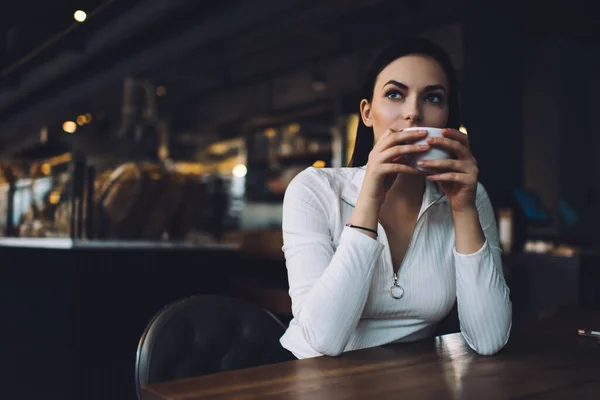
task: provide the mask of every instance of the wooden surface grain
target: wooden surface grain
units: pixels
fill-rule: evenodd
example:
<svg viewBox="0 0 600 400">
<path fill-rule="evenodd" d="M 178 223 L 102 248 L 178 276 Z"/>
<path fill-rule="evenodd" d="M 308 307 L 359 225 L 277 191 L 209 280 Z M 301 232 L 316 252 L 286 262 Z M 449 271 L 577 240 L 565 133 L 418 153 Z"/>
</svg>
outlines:
<svg viewBox="0 0 600 400">
<path fill-rule="evenodd" d="M 460 334 L 452 334 L 414 343 L 391 345 L 345 353 L 339 357 L 319 357 L 151 385 L 143 389 L 143 400 L 242 399 L 305 399 L 316 400 L 397 398 L 414 399 L 546 399 L 600 399 L 600 345 L 596 339 L 578 337 L 577 328 L 600 328 L 600 313 L 581 315 L 572 315 L 539 323 L 515 333 L 505 348 L 495 356 L 479 356 L 470 349 Z"/>
</svg>

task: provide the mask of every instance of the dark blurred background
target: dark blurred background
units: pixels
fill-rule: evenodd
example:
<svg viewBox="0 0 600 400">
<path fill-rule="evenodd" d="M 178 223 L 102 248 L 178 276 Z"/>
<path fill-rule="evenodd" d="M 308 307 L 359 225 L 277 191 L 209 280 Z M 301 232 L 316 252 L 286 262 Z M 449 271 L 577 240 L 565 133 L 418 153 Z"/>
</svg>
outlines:
<svg viewBox="0 0 600 400">
<path fill-rule="evenodd" d="M 463 131 L 468 132 L 484 184 L 496 210 L 516 319 L 534 319 L 561 305 L 600 308 L 600 268 L 596 251 L 600 244 L 600 162 L 600 128 L 594 118 L 600 103 L 600 31 L 597 2 L 582 0 L 537 1 L 418 0 L 266 0 L 217 2 L 165 0 L 4 0 L 0 5 L 0 230 L 3 308 L 10 328 L 2 335 L 9 355 L 4 363 L 18 399 L 46 393 L 77 398 L 131 398 L 133 357 L 137 339 L 152 314 L 167 303 L 191 294 L 214 293 L 233 295 L 260 304 L 287 322 L 291 315 L 281 237 L 281 204 L 288 182 L 305 167 L 340 167 L 348 164 L 358 117 L 357 89 L 372 57 L 387 43 L 402 36 L 424 36 L 448 51 L 460 76 Z M 41 385 L 28 385 L 33 375 Z"/>
</svg>

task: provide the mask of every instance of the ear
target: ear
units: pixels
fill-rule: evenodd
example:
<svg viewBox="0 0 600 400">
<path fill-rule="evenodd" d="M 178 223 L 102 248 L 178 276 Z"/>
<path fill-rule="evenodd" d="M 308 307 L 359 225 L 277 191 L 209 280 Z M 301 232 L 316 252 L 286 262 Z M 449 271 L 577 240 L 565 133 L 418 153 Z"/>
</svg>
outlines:
<svg viewBox="0 0 600 400">
<path fill-rule="evenodd" d="M 363 99 L 360 103 L 360 111 L 362 120 L 364 124 L 368 127 L 373 127 L 373 124 L 371 110 L 371 106 L 367 99 Z"/>
</svg>

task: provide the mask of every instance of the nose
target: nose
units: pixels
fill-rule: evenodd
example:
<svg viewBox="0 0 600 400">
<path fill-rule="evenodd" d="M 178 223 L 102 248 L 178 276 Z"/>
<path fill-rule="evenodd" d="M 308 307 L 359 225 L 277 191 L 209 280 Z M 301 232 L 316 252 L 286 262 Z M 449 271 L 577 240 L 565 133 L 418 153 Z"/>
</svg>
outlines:
<svg viewBox="0 0 600 400">
<path fill-rule="evenodd" d="M 417 96 L 413 96 L 413 98 L 409 99 L 405 102 L 404 117 L 405 121 L 409 123 L 409 126 L 414 126 L 419 124 L 422 120 L 422 113 L 420 103 L 416 97 Z"/>
</svg>

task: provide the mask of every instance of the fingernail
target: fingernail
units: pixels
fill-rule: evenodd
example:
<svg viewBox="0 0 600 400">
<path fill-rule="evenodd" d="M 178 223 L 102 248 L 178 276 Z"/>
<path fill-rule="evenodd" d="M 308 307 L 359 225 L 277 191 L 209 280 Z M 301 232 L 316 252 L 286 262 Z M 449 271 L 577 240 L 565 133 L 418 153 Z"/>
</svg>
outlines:
<svg viewBox="0 0 600 400">
<path fill-rule="evenodd" d="M 417 163 L 419 167 L 420 165 L 421 167 L 426 165 L 426 162 L 424 161 L 420 161 Z"/>
<path fill-rule="evenodd" d="M 433 138 L 428 138 L 427 141 L 429 144 L 434 143 L 435 139 Z"/>
<path fill-rule="evenodd" d="M 429 144 L 423 144 L 419 146 L 421 147 L 419 148 L 426 149 L 430 147 Z"/>
</svg>

